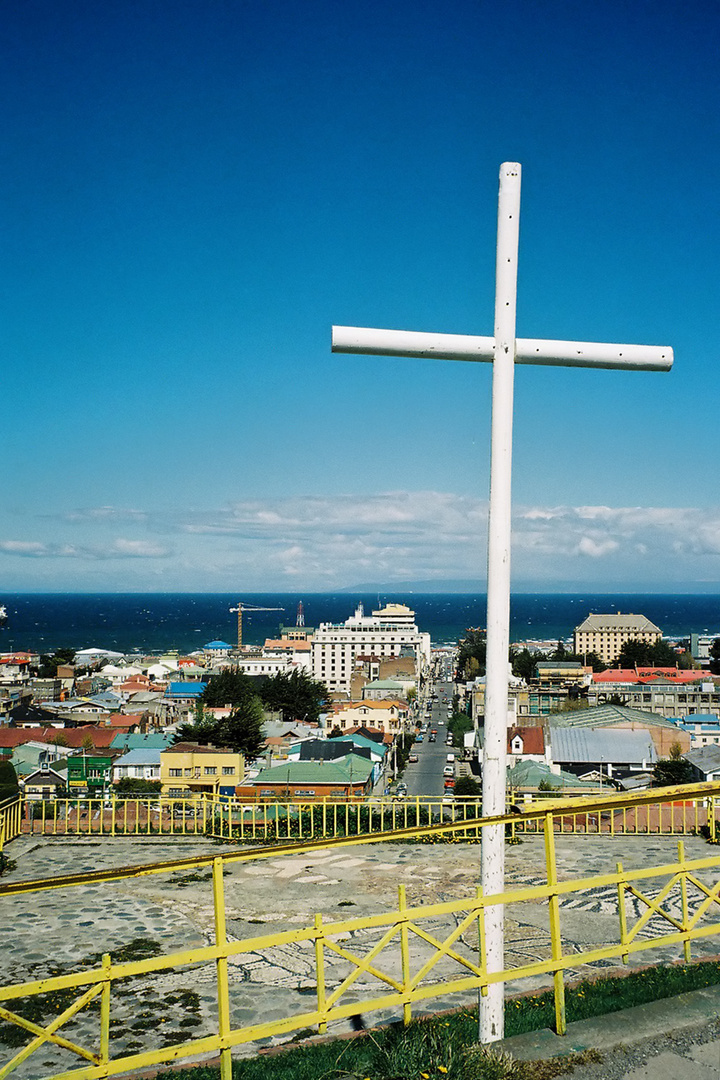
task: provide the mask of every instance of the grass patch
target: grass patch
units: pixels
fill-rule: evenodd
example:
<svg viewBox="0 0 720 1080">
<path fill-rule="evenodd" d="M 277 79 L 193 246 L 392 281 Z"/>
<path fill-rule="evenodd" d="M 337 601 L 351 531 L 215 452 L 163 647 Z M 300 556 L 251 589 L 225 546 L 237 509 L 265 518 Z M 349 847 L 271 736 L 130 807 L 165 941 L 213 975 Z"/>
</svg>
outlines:
<svg viewBox="0 0 720 1080">
<path fill-rule="evenodd" d="M 364 1037 L 300 1046 L 278 1053 L 233 1062 L 233 1080 L 436 1080 L 549 1080 L 568 1070 L 569 1065 L 602 1060 L 597 1051 L 539 1062 L 517 1062 L 496 1049 L 477 1047 L 478 1010 L 462 1009 L 453 1014 L 414 1021 L 409 1027 L 396 1026 L 368 1032 Z M 568 1022 L 598 1016 L 720 983 L 720 962 L 706 961 L 693 964 L 661 965 L 621 976 L 584 981 L 566 988 L 566 1011 Z M 534 995 L 508 1000 L 505 1006 L 506 1037 L 554 1025 L 554 997 L 551 990 Z M 219 1069 L 210 1065 L 157 1074 L 157 1080 L 219 1080 Z"/>
</svg>

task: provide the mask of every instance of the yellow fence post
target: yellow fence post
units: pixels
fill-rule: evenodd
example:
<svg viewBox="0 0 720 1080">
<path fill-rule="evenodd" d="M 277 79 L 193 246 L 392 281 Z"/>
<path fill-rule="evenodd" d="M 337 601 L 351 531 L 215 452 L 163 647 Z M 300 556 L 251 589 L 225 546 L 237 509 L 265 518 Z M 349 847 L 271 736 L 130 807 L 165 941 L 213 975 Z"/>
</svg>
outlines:
<svg viewBox="0 0 720 1080">
<path fill-rule="evenodd" d="M 483 977 L 487 974 L 486 959 L 485 926 L 484 913 L 484 905 L 482 905 L 483 895 L 482 887 L 478 886 L 476 890 L 476 897 L 479 905 L 478 920 L 478 942 L 479 964 Z M 483 983 L 480 988 L 480 994 L 487 997 L 488 991 L 487 983 Z"/>
<path fill-rule="evenodd" d="M 410 977 L 409 952 L 409 937 L 407 925 L 406 906 L 406 890 L 404 884 L 399 884 L 398 889 L 398 904 L 401 924 L 400 928 L 401 958 L 403 993 L 407 993 L 409 989 Z M 409 1002 L 403 1002 L 403 1021 L 406 1026 L 411 1022 L 411 1006 Z"/>
<path fill-rule="evenodd" d="M 682 913 L 682 921 L 683 931 L 686 932 L 690 929 L 690 922 L 687 891 L 687 870 L 685 858 L 684 841 L 678 840 L 678 857 L 681 891 Z M 686 963 L 689 963 L 691 959 L 691 942 L 689 938 L 686 938 L 683 943 L 684 957 Z"/>
<path fill-rule="evenodd" d="M 324 937 L 322 925 L 322 914 L 316 914 L 314 922 L 316 934 L 315 939 L 316 972 L 317 992 L 317 1001 L 318 1013 L 323 1017 L 325 1016 L 326 1002 L 325 970 L 324 963 Z M 318 1034 L 325 1034 L 327 1030 L 327 1022 L 322 1018 L 318 1025 Z"/>
<path fill-rule="evenodd" d="M 545 815 L 544 825 L 547 878 L 548 886 L 557 885 L 557 875 L 553 813 L 548 811 Z M 562 943 L 560 931 L 559 900 L 557 893 L 551 892 L 548 898 L 552 956 L 553 961 L 560 961 L 562 957 Z M 557 1035 L 566 1035 L 566 1023 L 564 977 L 562 968 L 558 967 L 553 971 L 555 1006 L 556 1030 Z"/>
<path fill-rule="evenodd" d="M 226 927 L 223 872 L 223 859 L 219 856 L 213 859 L 213 890 L 216 946 L 223 948 L 226 944 Z M 219 1035 L 221 1039 L 227 1039 L 231 1030 L 228 977 L 228 961 L 226 956 L 218 956 L 216 963 L 217 975 Z M 232 1080 L 231 1048 L 222 1046 L 220 1054 L 220 1080 Z"/>
<path fill-rule="evenodd" d="M 617 885 L 618 895 L 618 908 L 620 928 L 620 941 L 621 945 L 626 943 L 627 939 L 627 915 L 625 905 L 626 882 L 623 880 L 619 880 Z M 621 860 L 616 863 L 616 868 L 618 875 L 623 875 L 623 864 Z M 623 964 L 627 964 L 629 960 L 629 953 L 625 951 L 622 955 Z"/>
<path fill-rule="evenodd" d="M 102 955 L 103 983 L 101 997 L 100 1052 L 100 1059 L 102 1064 L 107 1064 L 109 1060 L 109 1043 L 111 996 L 111 955 L 106 953 Z"/>
</svg>

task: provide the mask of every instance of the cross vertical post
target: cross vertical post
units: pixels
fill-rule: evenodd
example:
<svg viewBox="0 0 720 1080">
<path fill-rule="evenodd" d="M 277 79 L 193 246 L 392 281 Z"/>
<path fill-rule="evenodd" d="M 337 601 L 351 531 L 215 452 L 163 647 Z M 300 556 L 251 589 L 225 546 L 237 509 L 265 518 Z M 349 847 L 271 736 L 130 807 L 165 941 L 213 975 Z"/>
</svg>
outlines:
<svg viewBox="0 0 720 1080">
<path fill-rule="evenodd" d="M 517 279 L 521 169 L 517 163 L 505 163 L 500 170 L 496 264 L 495 337 L 493 366 L 490 489 L 488 528 L 487 614 L 485 710 L 482 786 L 482 815 L 488 817 L 505 814 L 505 796 L 510 598 L 511 497 L 512 441 Z M 505 825 L 492 825 L 483 830 L 481 853 L 481 880 L 484 896 L 504 892 Z M 489 985 L 487 994 L 479 998 L 480 1042 L 487 1043 L 503 1037 L 503 984 Z M 504 907 L 492 904 L 484 909 L 487 971 L 502 971 L 504 947 Z"/>
<path fill-rule="evenodd" d="M 332 326 L 332 352 L 484 362 L 493 363 L 490 505 L 488 527 L 487 645 L 483 764 L 483 817 L 505 813 L 510 599 L 511 475 L 514 368 L 516 364 L 632 370 L 670 371 L 674 354 L 670 347 L 516 338 L 516 305 L 521 167 L 516 163 L 504 163 L 500 169 L 494 337 L 340 326 Z M 484 828 L 481 855 L 482 894 L 487 897 L 504 893 L 504 825 Z M 503 984 L 490 984 L 487 995 L 480 998 L 480 1042 L 487 1043 L 504 1038 Z M 486 967 L 489 972 L 503 971 L 504 934 L 502 905 L 490 904 L 484 911 Z"/>
</svg>

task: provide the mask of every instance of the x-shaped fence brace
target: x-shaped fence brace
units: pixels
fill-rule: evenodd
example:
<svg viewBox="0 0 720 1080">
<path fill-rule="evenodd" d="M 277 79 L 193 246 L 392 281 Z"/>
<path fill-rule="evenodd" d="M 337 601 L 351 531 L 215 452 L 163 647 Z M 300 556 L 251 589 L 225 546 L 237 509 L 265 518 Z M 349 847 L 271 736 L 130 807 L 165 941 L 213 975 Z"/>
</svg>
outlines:
<svg viewBox="0 0 720 1080">
<path fill-rule="evenodd" d="M 98 1066 L 107 1060 L 107 1046 L 101 1046 L 100 1056 L 69 1040 L 55 1034 L 61 1027 L 104 991 L 104 984 L 98 984 L 91 987 L 60 1014 L 44 1027 L 6 1009 L 0 1006 L 0 1018 L 13 1023 L 37 1036 L 6 1063 L 0 1072 L 0 1079 L 12 1071 L 48 1041 L 70 1051 Z"/>
<path fill-rule="evenodd" d="M 679 840 L 679 868 L 654 897 L 649 896 L 637 887 L 622 880 L 618 882 L 618 893 L 621 939 L 621 944 L 631 944 L 654 916 L 659 917 L 672 925 L 681 935 L 693 931 L 714 904 L 720 905 L 720 880 L 711 889 L 685 866 L 684 843 Z M 625 899 L 629 894 L 644 905 L 645 909 L 631 929 L 628 929 Z M 681 892 L 682 918 L 679 919 L 663 906 L 679 883 Z M 688 893 L 688 885 L 692 886 L 705 897 L 691 916 Z M 687 960 L 689 956 L 690 943 L 688 939 L 684 943 Z M 618 875 L 623 875 L 622 862 L 617 862 Z M 623 953 L 623 959 L 626 963 L 630 953 Z"/>
<path fill-rule="evenodd" d="M 479 922 L 483 906 L 479 904 L 466 914 L 444 940 L 440 940 L 408 919 L 404 912 L 404 903 L 401 903 L 398 921 L 390 927 L 367 955 L 362 957 L 326 938 L 322 939 L 324 947 L 353 964 L 355 968 L 338 986 L 326 1000 L 326 1007 L 331 1008 L 362 974 L 366 973 L 389 985 L 400 993 L 411 993 L 444 957 L 452 959 L 479 978 L 483 976 L 483 969 L 451 947 L 474 922 Z M 400 981 L 375 967 L 372 962 L 398 934 L 404 931 L 413 934 L 434 948 L 435 952 L 412 978 L 404 978 Z M 404 953 L 408 943 L 401 938 L 401 945 Z M 401 901 L 405 898 L 401 892 Z"/>
</svg>

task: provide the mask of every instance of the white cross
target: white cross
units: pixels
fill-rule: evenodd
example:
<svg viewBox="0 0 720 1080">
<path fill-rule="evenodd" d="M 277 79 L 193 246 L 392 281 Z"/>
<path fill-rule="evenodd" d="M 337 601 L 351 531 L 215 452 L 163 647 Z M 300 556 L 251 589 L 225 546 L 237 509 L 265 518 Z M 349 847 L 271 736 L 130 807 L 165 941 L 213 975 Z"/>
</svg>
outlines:
<svg viewBox="0 0 720 1080">
<path fill-rule="evenodd" d="M 515 339 L 521 165 L 505 162 L 500 169 L 496 268 L 495 337 L 486 337 L 333 326 L 331 349 L 335 352 L 493 362 L 487 597 L 487 663 L 483 765 L 483 817 L 504 814 L 505 802 L 510 594 L 511 470 L 514 367 L 516 363 L 562 366 L 667 371 L 673 364 L 673 351 L 668 347 Z M 481 882 L 484 896 L 504 893 L 504 825 L 484 828 L 481 855 Z M 503 1038 L 503 984 L 490 985 L 487 996 L 480 999 L 480 1042 L 487 1043 Z M 498 905 L 485 910 L 487 971 L 502 971 L 504 946 L 503 909 Z"/>
</svg>

